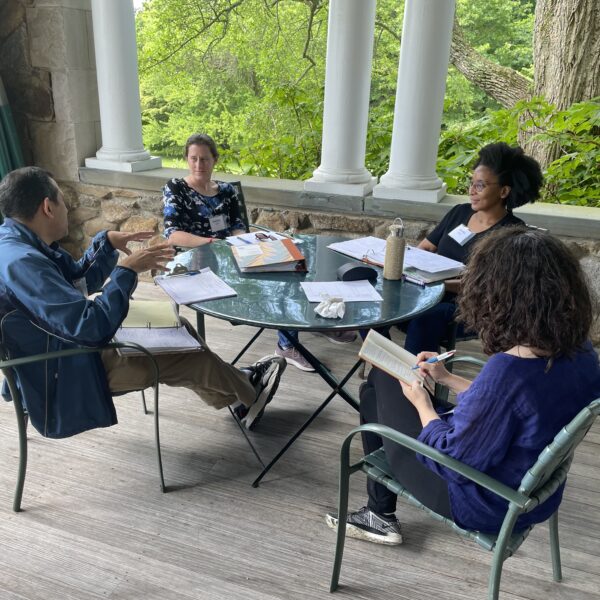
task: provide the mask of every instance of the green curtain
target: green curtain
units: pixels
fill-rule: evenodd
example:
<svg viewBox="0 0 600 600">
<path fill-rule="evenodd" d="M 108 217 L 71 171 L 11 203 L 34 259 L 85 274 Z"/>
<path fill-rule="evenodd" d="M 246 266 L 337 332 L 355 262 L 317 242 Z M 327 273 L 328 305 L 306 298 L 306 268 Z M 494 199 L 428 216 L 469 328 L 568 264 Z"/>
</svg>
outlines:
<svg viewBox="0 0 600 600">
<path fill-rule="evenodd" d="M 17 135 L 12 115 L 1 77 L 0 79 L 0 179 L 6 175 L 11 170 L 24 166 L 23 158 L 20 144 Z"/>
<path fill-rule="evenodd" d="M 9 105 L 2 80 L 0 77 L 0 180 L 11 170 L 24 166 L 24 162 L 11 111 Z M 3 221 L 1 213 L 0 215 L 0 223 Z"/>
</svg>

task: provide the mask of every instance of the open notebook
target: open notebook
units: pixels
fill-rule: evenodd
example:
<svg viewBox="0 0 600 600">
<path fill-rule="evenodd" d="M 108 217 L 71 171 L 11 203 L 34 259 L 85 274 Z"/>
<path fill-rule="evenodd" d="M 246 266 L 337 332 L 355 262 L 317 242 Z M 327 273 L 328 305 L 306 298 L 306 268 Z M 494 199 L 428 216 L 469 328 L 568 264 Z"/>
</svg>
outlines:
<svg viewBox="0 0 600 600">
<path fill-rule="evenodd" d="M 187 352 L 202 349 L 199 341 L 191 335 L 181 322 L 172 302 L 165 301 L 131 300 L 128 315 L 114 337 L 115 342 L 130 342 L 139 344 L 154 354 L 178 352 Z M 123 355 L 142 355 L 141 351 L 131 348 L 120 348 L 119 353 Z"/>
</svg>

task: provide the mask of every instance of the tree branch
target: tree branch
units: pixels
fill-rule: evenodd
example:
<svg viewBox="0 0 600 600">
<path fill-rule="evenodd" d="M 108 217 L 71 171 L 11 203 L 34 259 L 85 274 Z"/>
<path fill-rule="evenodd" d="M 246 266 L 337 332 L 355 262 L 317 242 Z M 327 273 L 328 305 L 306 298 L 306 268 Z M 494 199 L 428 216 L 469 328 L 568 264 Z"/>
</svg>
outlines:
<svg viewBox="0 0 600 600">
<path fill-rule="evenodd" d="M 513 69 L 499 65 L 486 58 L 472 48 L 466 39 L 463 31 L 455 18 L 450 54 L 450 62 L 472 83 L 481 89 L 505 108 L 511 108 L 518 101 L 530 96 L 533 88 L 533 82 Z"/>
</svg>

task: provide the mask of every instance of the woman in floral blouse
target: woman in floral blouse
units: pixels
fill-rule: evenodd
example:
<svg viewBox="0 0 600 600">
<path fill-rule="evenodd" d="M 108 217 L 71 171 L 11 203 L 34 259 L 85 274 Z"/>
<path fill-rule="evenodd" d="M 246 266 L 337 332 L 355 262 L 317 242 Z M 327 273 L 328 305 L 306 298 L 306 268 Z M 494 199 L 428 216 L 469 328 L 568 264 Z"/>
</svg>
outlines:
<svg viewBox="0 0 600 600">
<path fill-rule="evenodd" d="M 174 178 L 168 181 L 163 190 L 164 234 L 174 246 L 197 247 L 211 242 L 213 238 L 223 239 L 228 236 L 245 232 L 245 226 L 241 218 L 235 190 L 229 183 L 211 180 L 212 173 L 219 156 L 214 140 L 206 134 L 194 134 L 186 141 L 185 154 L 190 173 L 182 179 Z"/>
</svg>

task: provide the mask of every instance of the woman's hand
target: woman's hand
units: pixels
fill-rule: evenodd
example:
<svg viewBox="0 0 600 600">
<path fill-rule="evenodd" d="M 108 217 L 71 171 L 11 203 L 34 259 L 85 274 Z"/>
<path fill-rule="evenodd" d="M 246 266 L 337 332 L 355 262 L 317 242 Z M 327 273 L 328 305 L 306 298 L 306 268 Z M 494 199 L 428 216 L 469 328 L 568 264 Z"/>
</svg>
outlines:
<svg viewBox="0 0 600 600">
<path fill-rule="evenodd" d="M 450 374 L 444 366 L 443 362 L 427 363 L 427 360 L 438 355 L 438 353 L 424 351 L 417 354 L 417 364 L 419 367 L 419 372 L 422 377 L 429 376 L 436 382 L 442 383 Z"/>
<path fill-rule="evenodd" d="M 145 241 L 153 237 L 155 233 L 151 231 L 148 231 L 132 233 L 116 231 L 107 231 L 107 239 L 114 249 L 122 252 L 129 256 L 133 253 L 127 246 L 128 243 L 133 241 L 138 242 Z"/>
<path fill-rule="evenodd" d="M 429 395 L 419 382 L 414 382 L 410 385 L 401 381 L 400 382 L 403 392 L 406 398 L 412 403 L 419 415 L 423 427 L 433 420 L 439 419 L 439 417 L 435 411 Z"/>
</svg>

